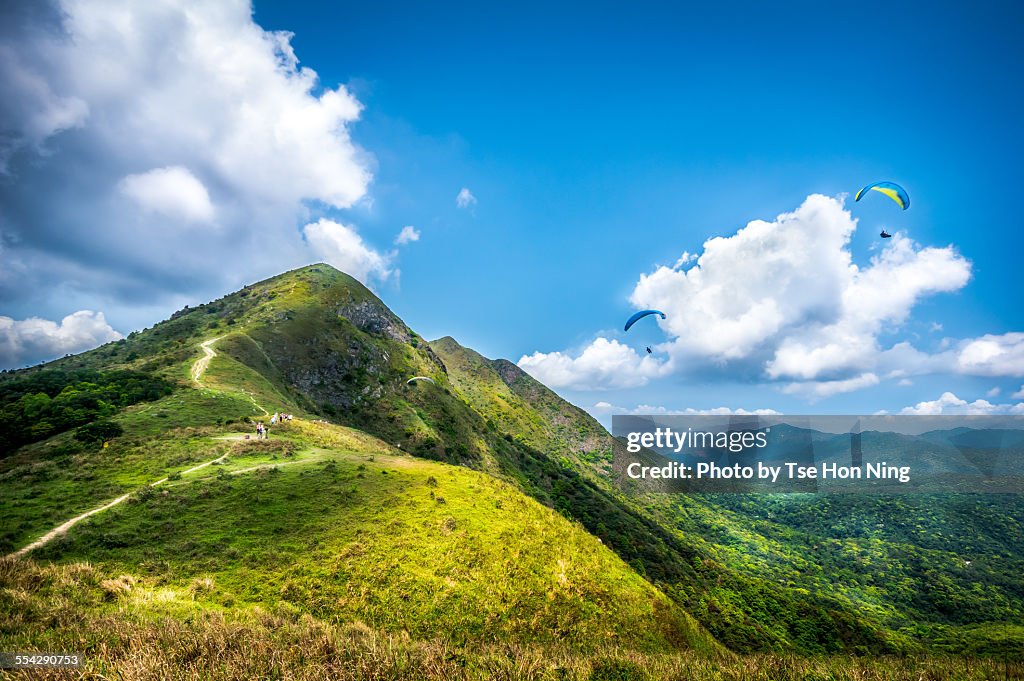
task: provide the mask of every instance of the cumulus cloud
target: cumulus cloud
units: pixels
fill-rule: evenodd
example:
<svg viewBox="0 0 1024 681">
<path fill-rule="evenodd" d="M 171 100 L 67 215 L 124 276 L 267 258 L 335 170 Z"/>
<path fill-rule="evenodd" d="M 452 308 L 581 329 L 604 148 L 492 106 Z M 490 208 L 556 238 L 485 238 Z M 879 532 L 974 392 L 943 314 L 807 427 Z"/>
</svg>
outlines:
<svg viewBox="0 0 1024 681">
<path fill-rule="evenodd" d="M 395 239 L 395 245 L 404 245 L 409 243 L 418 241 L 422 233 L 413 226 L 405 226 L 400 232 Z"/>
<path fill-rule="evenodd" d="M 674 338 L 670 352 L 719 361 L 768 358 L 763 367 L 769 378 L 832 379 L 873 369 L 879 334 L 885 325 L 900 325 L 920 300 L 930 294 L 962 288 L 970 277 L 970 264 L 950 248 L 921 248 L 900 234 L 864 268 L 854 264 L 848 244 L 857 224 L 839 199 L 811 194 L 795 212 L 781 214 L 772 223 L 756 219 L 733 235 L 709 240 L 692 268 L 664 267 L 641 277 L 630 299 L 637 308 L 659 308 L 669 314 L 665 326 Z"/>
<path fill-rule="evenodd" d="M 1008 333 L 1000 335 L 988 335 L 962 342 L 956 355 L 956 370 L 963 374 L 979 376 L 1024 376 L 1024 333 Z"/>
<path fill-rule="evenodd" d="M 689 251 L 684 251 L 677 260 L 672 268 L 677 270 L 691 263 L 697 259 L 697 254 L 693 254 L 688 252 Z"/>
<path fill-rule="evenodd" d="M 1011 395 L 1011 398 L 1016 399 L 1024 399 L 1024 385 L 1022 385 L 1020 389 Z"/>
<path fill-rule="evenodd" d="M 352 142 L 350 132 L 363 107 L 343 85 L 321 82 L 314 70 L 300 64 L 287 32 L 266 31 L 254 22 L 249 0 L 132 2 L 128 0 L 46 0 L 36 3 L 7 3 L 0 13 L 0 160 L 6 174 L 0 184 L 0 244 L 0 303 L 26 309 L 55 308 L 55 291 L 89 301 L 100 293 L 121 307 L 219 294 L 230 287 L 313 261 L 316 255 L 295 227 L 314 218 L 309 212 L 349 208 L 367 197 L 373 160 Z M 199 242 L 194 230 L 182 228 L 214 222 L 219 229 L 204 231 Z"/>
<path fill-rule="evenodd" d="M 661 406 L 642 404 L 632 408 L 620 407 L 605 401 L 598 401 L 588 411 L 594 415 L 717 415 L 757 415 L 761 416 L 780 415 L 781 413 L 772 409 L 762 409 L 748 410 L 741 408 L 720 407 L 707 409 L 686 408 L 682 409 L 672 409 Z"/>
<path fill-rule="evenodd" d="M 783 393 L 801 395 L 813 399 L 821 399 L 835 395 L 859 390 L 879 384 L 879 379 L 877 375 L 869 372 L 852 378 L 823 381 L 793 382 L 783 388 Z M 901 381 L 900 385 L 906 385 Z"/>
<path fill-rule="evenodd" d="M 871 260 L 871 264 L 863 269 L 851 268 L 838 303 L 839 315 L 833 322 L 821 324 L 813 323 L 800 333 L 791 335 L 782 341 L 767 368 L 771 377 L 787 376 L 808 379 L 838 371 L 853 371 L 873 367 L 879 350 L 878 335 L 885 325 L 897 326 L 904 322 L 915 305 L 929 294 L 958 290 L 966 284 L 970 275 L 970 264 L 950 248 L 918 248 L 909 240 L 897 235 L 891 245 Z"/>
<path fill-rule="evenodd" d="M 458 208 L 466 209 L 476 205 L 477 203 L 477 199 L 468 188 L 463 187 L 459 192 L 456 198 L 456 204 Z"/>
<path fill-rule="evenodd" d="M 1007 414 L 1018 415 L 1024 415 L 1024 402 L 1016 404 L 993 404 L 982 398 L 969 403 L 948 390 L 935 400 L 920 402 L 913 406 L 902 409 L 899 414 L 910 415 L 943 415 L 947 414 L 964 415 L 1003 415 Z"/>
<path fill-rule="evenodd" d="M 951 247 L 922 247 L 899 233 L 864 265 L 855 264 L 848 244 L 857 224 L 840 199 L 815 194 L 808 197 L 795 211 L 781 214 L 774 221 L 754 220 L 732 235 L 709 239 L 697 257 L 686 252 L 670 267 L 665 265 L 639 277 L 629 300 L 638 309 L 655 308 L 668 314 L 659 324 L 669 339 L 658 348 L 669 356 L 643 379 L 704 367 L 733 367 L 768 381 L 791 381 L 784 391 L 818 399 L 879 384 L 879 376 L 908 365 L 918 373 L 935 369 L 936 358 L 904 342 L 883 348 L 879 336 L 900 328 L 920 301 L 931 295 L 961 289 L 971 277 L 971 264 Z M 590 352 L 603 356 L 615 341 L 600 337 L 576 358 L 570 353 L 536 353 L 528 357 L 530 365 L 549 364 L 549 375 L 564 385 L 595 384 L 593 377 L 606 376 L 610 383 L 623 381 L 609 372 L 594 372 L 590 364 L 577 361 Z M 976 352 L 973 371 L 996 371 L 987 362 L 996 362 L 1005 370 L 1008 358 L 1016 356 L 1013 342 L 1003 342 L 1004 354 Z M 608 367 L 632 367 L 628 361 L 608 362 Z"/>
<path fill-rule="evenodd" d="M 635 307 L 661 309 L 669 316 L 662 326 L 674 337 L 676 350 L 711 359 L 726 360 L 745 358 L 761 346 L 776 341 L 785 330 L 799 327 L 810 321 L 835 319 L 843 284 L 852 263 L 845 246 L 856 225 L 837 200 L 814 194 L 794 213 L 782 214 L 773 223 L 755 219 L 732 236 L 709 239 L 695 264 L 687 270 L 664 266 L 641 276 L 630 298 Z"/>
<path fill-rule="evenodd" d="M 188 222 L 208 222 L 213 219 L 214 209 L 205 186 L 186 169 L 179 166 L 169 166 L 126 176 L 119 183 L 119 188 L 122 193 L 133 200 L 143 209 L 162 214 Z"/>
<path fill-rule="evenodd" d="M 16 320 L 6 316 L 0 316 L 0 365 L 7 367 L 16 367 L 83 351 L 107 342 L 120 339 L 122 335 L 109 326 L 102 312 L 83 310 L 64 317 L 60 323 L 40 318 Z"/>
<path fill-rule="evenodd" d="M 302 229 L 305 237 L 315 252 L 326 262 L 366 284 L 372 280 L 385 281 L 395 273 L 390 264 L 393 254 L 382 254 L 367 245 L 354 228 L 328 219 L 321 219 L 314 223 L 308 224 Z"/>
<path fill-rule="evenodd" d="M 644 385 L 653 377 L 662 374 L 665 367 L 651 356 L 640 357 L 632 348 L 617 341 L 601 337 L 592 342 L 575 358 L 569 353 L 556 352 L 548 353 L 537 352 L 522 356 L 517 365 L 538 380 L 551 388 L 596 389 L 629 388 Z"/>
</svg>

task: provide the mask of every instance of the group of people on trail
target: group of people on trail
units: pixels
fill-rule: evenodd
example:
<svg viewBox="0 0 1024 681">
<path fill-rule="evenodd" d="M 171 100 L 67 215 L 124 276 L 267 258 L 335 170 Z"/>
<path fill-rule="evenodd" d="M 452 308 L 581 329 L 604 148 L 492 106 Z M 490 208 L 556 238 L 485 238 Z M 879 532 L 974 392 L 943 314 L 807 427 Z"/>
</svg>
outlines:
<svg viewBox="0 0 1024 681">
<path fill-rule="evenodd" d="M 274 426 L 278 424 L 282 424 L 286 421 L 290 421 L 294 418 L 292 414 L 282 413 L 275 412 L 271 417 L 268 424 L 264 425 L 263 421 L 258 421 L 256 425 L 256 439 L 267 439 L 269 436 L 269 432 L 270 426 Z"/>
</svg>

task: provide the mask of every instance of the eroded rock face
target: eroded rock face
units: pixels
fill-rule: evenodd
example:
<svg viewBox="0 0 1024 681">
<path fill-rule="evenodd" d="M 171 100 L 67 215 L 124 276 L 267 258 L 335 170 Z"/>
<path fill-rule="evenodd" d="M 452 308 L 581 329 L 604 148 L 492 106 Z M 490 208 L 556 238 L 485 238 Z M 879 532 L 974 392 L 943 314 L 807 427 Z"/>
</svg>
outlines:
<svg viewBox="0 0 1024 681">
<path fill-rule="evenodd" d="M 424 341 L 382 303 L 343 292 L 328 308 L 300 312 L 297 319 L 272 320 L 271 324 L 253 333 L 259 340 L 266 356 L 272 363 L 285 383 L 320 407 L 328 406 L 340 412 L 368 408 L 388 396 L 401 394 L 410 375 L 428 370 L 421 365 L 424 360 L 446 374 L 444 363 Z M 410 356 L 419 356 L 412 364 L 408 363 Z"/>
<path fill-rule="evenodd" d="M 492 360 L 492 366 L 504 382 L 511 387 L 526 375 L 524 371 L 510 361 L 502 359 Z"/>
<path fill-rule="evenodd" d="M 397 316 L 385 307 L 369 300 L 358 301 L 350 300 L 336 309 L 336 314 L 347 319 L 357 328 L 365 333 L 411 346 L 446 373 L 447 370 L 442 360 L 433 351 L 428 344 L 411 331 Z"/>
<path fill-rule="evenodd" d="M 394 341 L 410 345 L 414 337 L 409 329 L 392 313 L 371 301 L 349 301 L 336 309 L 336 314 L 347 319 L 360 330 L 371 335 L 382 336 Z"/>
<path fill-rule="evenodd" d="M 343 352 L 333 351 L 326 346 L 318 349 L 310 348 L 303 364 L 293 364 L 282 358 L 283 372 L 287 381 L 320 404 L 327 403 L 346 410 L 379 399 L 384 392 L 379 378 L 387 375 L 388 366 L 381 352 L 372 346 L 366 346 L 354 341 L 348 344 Z"/>
</svg>

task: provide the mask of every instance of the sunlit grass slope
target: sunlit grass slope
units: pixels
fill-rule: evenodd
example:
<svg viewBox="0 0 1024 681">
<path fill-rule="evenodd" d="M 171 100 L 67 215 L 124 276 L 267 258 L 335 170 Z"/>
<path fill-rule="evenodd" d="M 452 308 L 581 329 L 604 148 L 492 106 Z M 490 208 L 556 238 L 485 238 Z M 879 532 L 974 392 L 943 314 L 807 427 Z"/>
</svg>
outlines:
<svg viewBox="0 0 1024 681">
<path fill-rule="evenodd" d="M 15 450 L 0 452 L 0 551 L 8 554 L 66 520 L 129 492 L 133 500 L 80 523 L 63 539 L 32 553 L 37 560 L 94 561 L 99 582 L 123 573 L 135 579 L 134 593 L 191 594 L 183 617 L 200 610 L 203 623 L 176 622 L 183 636 L 195 625 L 220 636 L 235 626 L 264 637 L 255 607 L 314 618 L 287 636 L 327 630 L 343 638 L 361 621 L 390 646 L 408 636 L 407 659 L 457 646 L 476 661 L 488 645 L 558 647 L 612 646 L 633 655 L 715 647 L 703 630 L 734 651 L 815 654 L 934 651 L 1024 657 L 1021 641 L 1021 506 L 1013 501 L 980 506 L 939 499 L 906 506 L 866 500 L 830 504 L 828 498 L 628 497 L 609 482 L 608 463 L 617 443 L 596 421 L 505 360 L 490 360 L 446 337 L 428 345 L 358 281 L 325 265 L 313 265 L 260 282 L 98 349 L 30 370 L 0 374 L 0 390 L 41 372 L 134 371 L 132 380 L 161 389 L 114 411 L 93 405 L 121 433 L 103 442 L 81 440 L 77 430 L 47 431 Z M 256 421 L 282 409 L 298 417 L 263 442 L 242 439 Z M 81 616 L 91 621 L 115 606 L 121 609 L 113 629 L 150 612 L 134 599 L 109 601 Z M 569 665 L 581 679 L 603 654 L 596 652 Z M 46 400 L 29 394 L 17 407 L 25 413 Z M 103 392 L 79 385 L 78 405 Z M 203 342 L 213 355 L 197 380 Z M 531 666 L 537 655 L 517 646 L 522 664 Z M 430 376 L 435 383 L 406 384 L 412 375 Z M 777 658 L 746 658 L 765 670 Z"/>
<path fill-rule="evenodd" d="M 1020 678 L 1024 668 L 996 661 L 949 658 L 884 658 L 709 655 L 703 651 L 645 652 L 602 641 L 586 652 L 569 645 L 513 642 L 457 644 L 445 639 L 416 640 L 406 634 L 373 629 L 362 622 L 333 623 L 322 621 L 284 602 L 272 607 L 219 607 L 209 601 L 218 588 L 214 580 L 199 578 L 184 587 L 164 584 L 155 578 L 109 573 L 90 563 L 47 564 L 0 559 L 0 644 L 11 650 L 74 651 L 84 656 L 84 678 L 320 679 L 400 681 L 461 681 L 495 679 L 510 681 L 927 681 L 974 681 Z M 69 678 L 65 671 L 35 670 L 30 678 Z M 22 678 L 23 672 L 0 672 L 0 677 Z"/>
<path fill-rule="evenodd" d="M 588 533 L 506 484 L 476 471 L 386 453 L 388 446 L 334 425 L 294 423 L 270 441 L 221 441 L 230 451 L 225 463 L 138 493 L 132 500 L 85 521 L 66 536 L 35 552 L 37 560 L 90 561 L 109 573 L 131 573 L 152 584 L 183 592 L 198 583 L 205 585 L 195 597 L 215 609 L 251 607 L 291 608 L 331 623 L 362 621 L 373 627 L 431 640 L 560 643 L 585 648 L 612 643 L 636 650 L 715 649 L 715 644 L 676 606 Z"/>
</svg>

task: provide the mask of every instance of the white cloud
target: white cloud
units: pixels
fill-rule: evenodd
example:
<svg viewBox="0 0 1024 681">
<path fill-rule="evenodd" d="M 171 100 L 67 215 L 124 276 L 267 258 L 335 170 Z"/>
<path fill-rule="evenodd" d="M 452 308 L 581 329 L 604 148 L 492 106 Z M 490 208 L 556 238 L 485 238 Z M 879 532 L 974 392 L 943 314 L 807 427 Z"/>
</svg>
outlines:
<svg viewBox="0 0 1024 681">
<path fill-rule="evenodd" d="M 839 394 L 851 392 L 879 384 L 879 379 L 877 375 L 869 372 L 847 379 L 840 379 L 824 381 L 812 381 L 791 383 L 783 388 L 783 392 L 787 394 L 797 394 L 813 399 L 820 399 Z"/>
<path fill-rule="evenodd" d="M 872 259 L 869 267 L 862 269 L 853 268 L 839 303 L 840 315 L 834 322 L 811 327 L 785 339 L 780 345 L 773 360 L 768 364 L 768 372 L 771 377 L 788 376 L 808 379 L 838 371 L 854 371 L 875 367 L 879 348 L 877 337 L 886 324 L 897 327 L 906 320 L 914 306 L 924 297 L 933 293 L 957 290 L 966 284 L 970 275 L 970 264 L 950 248 L 916 248 L 912 242 L 897 235 L 889 247 Z"/>
<path fill-rule="evenodd" d="M 0 366 L 13 367 L 84 351 L 104 343 L 122 338 L 121 334 L 110 327 L 102 312 L 81 310 L 63 318 L 60 323 L 39 318 L 31 318 L 19 321 L 5 316 L 0 316 Z"/>
<path fill-rule="evenodd" d="M 780 333 L 814 319 L 835 317 L 844 279 L 850 266 L 850 254 L 844 247 L 854 229 L 854 221 L 837 200 L 814 194 L 796 212 L 781 215 L 773 222 L 755 220 L 732 236 L 709 239 L 693 267 L 684 271 L 665 266 L 641 276 L 630 298 L 635 307 L 662 309 L 668 316 L 663 325 L 674 338 L 675 351 L 719 361 L 746 358 L 761 346 L 777 341 Z"/>
<path fill-rule="evenodd" d="M 403 228 L 395 239 L 395 244 L 400 245 L 404 245 L 409 243 L 418 241 L 422 233 L 413 226 L 405 226 Z"/>
<path fill-rule="evenodd" d="M 331 220 L 321 218 L 315 223 L 307 224 L 303 229 L 304 236 L 313 249 L 324 261 L 366 284 L 373 280 L 385 281 L 394 273 L 390 265 L 393 255 L 379 253 L 367 245 L 353 227 L 341 224 Z"/>
<path fill-rule="evenodd" d="M 151 170 L 144 173 L 129 175 L 123 178 L 118 185 L 122 193 L 133 200 L 143 209 L 181 219 L 187 222 L 208 222 L 213 219 L 214 209 L 205 186 L 186 169 L 180 166 L 170 166 Z"/>
<path fill-rule="evenodd" d="M 969 403 L 952 393 L 947 391 L 936 400 L 920 402 L 914 406 L 902 409 L 899 414 L 910 415 L 941 415 L 945 414 L 968 415 L 986 415 L 1019 414 L 1024 415 L 1024 402 L 1016 404 L 993 404 L 982 398 Z"/>
<path fill-rule="evenodd" d="M 839 199 L 811 194 L 796 211 L 780 215 L 772 222 L 754 220 L 730 237 L 716 237 L 704 243 L 704 250 L 690 270 L 662 267 L 639 280 L 630 299 L 637 308 L 658 308 L 669 314 L 664 326 L 674 338 L 668 351 L 675 357 L 686 356 L 722 362 L 766 358 L 764 366 L 768 378 L 833 379 L 875 370 L 881 330 L 904 323 L 913 308 L 925 295 L 962 288 L 970 277 L 970 264 L 950 248 L 921 248 L 899 234 L 863 268 L 853 263 L 848 243 L 857 224 Z"/>
<path fill-rule="evenodd" d="M 468 188 L 463 187 L 459 192 L 456 198 L 456 203 L 457 207 L 465 209 L 477 205 L 477 199 Z"/>
<path fill-rule="evenodd" d="M 992 388 L 986 392 L 986 397 L 989 397 L 993 398 L 999 396 L 1001 393 L 1001 388 L 997 386 Z"/>
<path fill-rule="evenodd" d="M 673 267 L 676 270 L 680 269 L 696 260 L 698 256 L 685 250 L 677 260 Z"/>
<path fill-rule="evenodd" d="M 596 389 L 624 388 L 645 385 L 649 379 L 662 373 L 664 366 L 651 356 L 640 357 L 632 348 L 617 341 L 600 337 L 587 346 L 577 357 L 561 352 L 543 353 L 539 352 L 522 356 L 518 362 L 518 366 L 545 385 L 553 388 Z"/>
<path fill-rule="evenodd" d="M 960 373 L 979 376 L 1024 376 L 1024 332 L 988 335 L 962 342 L 957 352 L 955 368 Z"/>
<path fill-rule="evenodd" d="M 74 293 L 83 301 L 99 294 L 114 298 L 113 308 L 216 295 L 231 287 L 310 262 L 316 257 L 295 227 L 318 217 L 311 211 L 351 207 L 366 198 L 374 161 L 350 139 L 363 105 L 342 85 L 320 82 L 315 71 L 299 64 L 288 32 L 265 31 L 253 21 L 253 7 L 248 0 L 132 2 L 128 0 L 55 0 L 25 4 L 12 21 L 0 22 L 0 100 L 0 158 L 9 174 L 0 185 L 0 203 L 4 208 L 0 272 L 21 268 L 29 276 L 18 283 L 0 275 L 0 306 L 13 300 L 24 308 L 26 290 L 33 296 L 32 307 L 57 307 L 56 296 Z M 219 229 L 205 232 L 199 245 L 194 231 L 180 227 L 215 221 Z"/>
<path fill-rule="evenodd" d="M 751 411 L 741 408 L 720 407 L 707 409 L 686 408 L 682 409 L 671 409 L 661 406 L 642 404 L 632 408 L 620 407 L 605 401 L 598 401 L 588 411 L 593 415 L 601 416 L 610 415 L 735 415 L 780 415 L 781 413 L 772 409 L 756 409 Z"/>
<path fill-rule="evenodd" d="M 1011 395 L 1011 398 L 1016 399 L 1024 399 L 1024 385 L 1022 385 L 1020 390 L 1017 391 Z"/>
<path fill-rule="evenodd" d="M 754 220 L 731 236 L 708 239 L 698 257 L 685 252 L 672 267 L 662 266 L 640 277 L 629 300 L 637 309 L 656 308 L 668 315 L 659 325 L 670 338 L 658 346 L 669 358 L 644 377 L 732 365 L 770 381 L 794 381 L 784 390 L 817 399 L 878 384 L 879 376 L 903 367 L 911 374 L 936 369 L 935 357 L 902 342 L 885 349 L 879 336 L 898 330 L 921 300 L 932 294 L 959 290 L 970 280 L 971 264 L 951 248 L 922 247 L 899 233 L 865 265 L 855 264 L 848 244 L 857 224 L 840 199 L 815 194 L 808 197 L 794 212 L 781 214 L 773 221 Z M 568 353 L 536 353 L 533 357 L 550 358 L 559 379 L 570 384 L 574 358 Z"/>
</svg>

